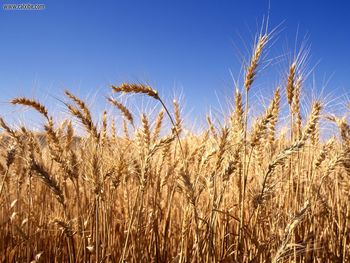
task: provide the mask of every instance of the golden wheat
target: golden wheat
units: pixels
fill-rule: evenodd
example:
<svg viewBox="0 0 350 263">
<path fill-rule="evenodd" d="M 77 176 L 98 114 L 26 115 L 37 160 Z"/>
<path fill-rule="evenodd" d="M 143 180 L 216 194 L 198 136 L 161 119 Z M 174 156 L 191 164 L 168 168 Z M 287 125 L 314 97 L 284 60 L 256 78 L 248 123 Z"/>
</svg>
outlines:
<svg viewBox="0 0 350 263">
<path fill-rule="evenodd" d="M 309 117 L 302 115 L 300 98 L 306 85 L 295 62 L 288 68 L 285 103 L 291 112 L 284 110 L 280 87 L 271 95 L 272 100 L 260 117 L 251 118 L 248 96 L 257 74 L 263 51 L 271 35 L 262 35 L 258 38 L 243 80 L 243 87 L 235 90 L 233 111 L 223 120 L 207 117 L 208 126 L 201 132 L 190 134 L 181 116 L 182 108 L 178 101 L 172 101 L 173 111 L 169 111 L 158 92 L 147 84 L 123 84 L 112 86 L 112 92 L 148 95 L 160 107 L 158 116 L 144 113 L 138 118 L 124 105 L 109 96 L 108 101 L 122 112 L 122 121 L 103 110 L 100 122 L 94 121 L 88 104 L 68 91 L 64 92 L 70 102 L 65 104 L 71 116 L 63 122 L 57 122 L 55 114 L 50 114 L 47 108 L 38 101 L 22 97 L 11 100 L 11 104 L 29 107 L 42 114 L 45 121 L 40 132 L 21 126 L 15 128 L 0 118 L 1 135 L 0 190 L 0 262 L 249 262 L 350 262 L 349 190 L 350 156 L 350 126 L 345 116 L 335 116 L 323 111 L 324 102 L 314 101 L 308 106 L 311 110 Z M 335 124 L 332 138 L 326 142 L 323 133 L 323 121 Z M 292 122 L 284 130 L 279 128 L 289 116 Z M 88 133 L 78 136 L 79 125 Z M 74 123 L 70 117 L 76 118 L 78 122 Z M 244 95 L 238 90 L 246 90 Z"/>
</svg>

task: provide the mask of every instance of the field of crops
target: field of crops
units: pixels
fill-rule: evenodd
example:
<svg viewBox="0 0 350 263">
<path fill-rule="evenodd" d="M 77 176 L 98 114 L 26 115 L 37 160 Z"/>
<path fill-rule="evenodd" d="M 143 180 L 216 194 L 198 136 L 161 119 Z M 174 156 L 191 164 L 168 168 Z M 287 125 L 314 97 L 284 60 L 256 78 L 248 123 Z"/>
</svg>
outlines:
<svg viewBox="0 0 350 263">
<path fill-rule="evenodd" d="M 99 114 L 101 121 L 97 121 L 85 102 L 69 91 L 65 91 L 65 106 L 71 117 L 60 123 L 46 106 L 31 98 L 20 97 L 10 100 L 14 107 L 26 107 L 40 114 L 43 125 L 41 134 L 28 127 L 19 127 L 1 118 L 0 209 L 0 262 L 350 262 L 350 256 L 350 128 L 345 117 L 329 114 L 324 109 L 325 101 L 313 101 L 307 106 L 309 114 L 301 114 L 300 97 L 303 91 L 304 77 L 298 56 L 291 62 L 281 83 L 270 96 L 270 103 L 258 118 L 250 115 L 250 101 L 255 79 L 259 77 L 259 68 L 270 34 L 261 34 L 257 38 L 249 61 L 246 66 L 242 87 L 232 88 L 232 112 L 219 124 L 207 116 L 207 127 L 201 132 L 191 133 L 184 125 L 180 103 L 175 100 L 171 106 L 154 88 L 144 84 L 124 83 L 111 87 L 110 96 L 105 102 L 121 112 L 122 118 L 112 118 L 105 111 Z M 118 98 L 119 93 L 131 96 L 144 96 L 160 110 L 158 116 L 154 118 L 145 113 L 138 116 L 124 106 Z M 331 139 L 324 139 L 319 122 L 325 122 L 333 127 Z M 281 118 L 289 120 L 287 129 L 278 129 Z M 281 111 L 282 100 L 290 111 Z M 76 135 L 77 126 L 85 132 Z"/>
</svg>

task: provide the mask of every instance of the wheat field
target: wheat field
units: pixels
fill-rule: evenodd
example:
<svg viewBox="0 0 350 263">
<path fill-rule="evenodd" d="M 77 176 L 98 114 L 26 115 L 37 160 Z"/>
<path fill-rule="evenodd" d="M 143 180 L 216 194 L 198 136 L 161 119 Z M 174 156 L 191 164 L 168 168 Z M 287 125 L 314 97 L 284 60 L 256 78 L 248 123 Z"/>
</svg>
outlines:
<svg viewBox="0 0 350 263">
<path fill-rule="evenodd" d="M 26 107 L 40 114 L 43 125 L 41 134 L 29 128 L 14 126 L 1 117 L 0 210 L 0 260 L 4 262 L 350 262 L 349 205 L 350 177 L 350 127 L 345 117 L 328 114 L 324 109 L 324 101 L 310 101 L 307 115 L 301 113 L 300 101 L 304 80 L 298 58 L 291 62 L 285 78 L 270 96 L 270 103 L 259 117 L 250 116 L 250 99 L 270 34 L 262 34 L 257 37 L 249 62 L 245 65 L 244 85 L 233 91 L 231 112 L 220 125 L 207 116 L 207 128 L 201 133 L 189 133 L 183 123 L 180 104 L 176 101 L 169 105 L 157 90 L 145 84 L 125 83 L 112 86 L 106 104 L 113 106 L 123 117 L 112 121 L 106 111 L 100 114 L 100 121 L 94 120 L 86 102 L 65 90 L 65 106 L 71 117 L 61 123 L 39 101 L 24 97 L 13 98 L 10 102 L 15 107 Z M 118 100 L 118 94 L 145 97 L 160 108 L 158 116 L 154 118 L 145 113 L 138 117 Z M 332 135 L 328 140 L 321 134 L 320 121 L 333 124 Z M 288 129 L 278 129 L 281 118 L 288 119 Z M 285 101 L 289 111 L 281 112 L 281 101 Z M 85 133 L 77 135 L 75 126 L 83 128 Z"/>
</svg>

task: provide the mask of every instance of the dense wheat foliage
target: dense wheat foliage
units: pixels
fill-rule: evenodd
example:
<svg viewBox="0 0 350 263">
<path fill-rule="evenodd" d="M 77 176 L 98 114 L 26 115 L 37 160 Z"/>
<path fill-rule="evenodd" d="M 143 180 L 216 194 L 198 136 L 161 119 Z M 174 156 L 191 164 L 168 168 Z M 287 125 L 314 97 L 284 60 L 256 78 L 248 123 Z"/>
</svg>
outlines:
<svg viewBox="0 0 350 263">
<path fill-rule="evenodd" d="M 300 113 L 300 96 L 304 79 L 297 59 L 291 63 L 281 84 L 270 97 L 270 103 L 257 119 L 249 115 L 249 96 L 254 88 L 254 80 L 258 77 L 260 63 L 270 35 L 261 35 L 257 40 L 250 62 L 246 66 L 244 85 L 236 90 L 232 99 L 233 108 L 220 127 L 208 116 L 208 129 L 199 134 L 188 133 L 181 117 L 181 105 L 176 101 L 167 106 L 159 92 L 147 85 L 123 83 L 112 87 L 106 103 L 121 112 L 122 120 L 101 112 L 100 122 L 96 120 L 85 102 L 70 92 L 65 90 L 65 106 L 71 117 L 61 123 L 38 101 L 22 97 L 11 100 L 15 107 L 28 107 L 41 114 L 43 126 L 40 134 L 27 127 L 16 127 L 0 118 L 2 142 L 0 176 L 0 261 L 5 262 L 350 262 L 350 195 L 350 127 L 345 118 L 328 114 L 324 110 L 324 101 L 313 101 L 309 106 L 308 115 Z M 137 116 L 120 102 L 117 95 L 125 92 L 131 96 L 145 96 L 161 110 L 155 119 L 148 114 Z M 333 139 L 324 141 L 319 124 L 321 120 L 334 124 Z M 290 124 L 286 132 L 277 129 L 283 114 Z M 281 101 L 286 101 L 290 112 L 281 112 Z M 84 129 L 84 135 L 76 134 L 77 126 Z"/>
</svg>

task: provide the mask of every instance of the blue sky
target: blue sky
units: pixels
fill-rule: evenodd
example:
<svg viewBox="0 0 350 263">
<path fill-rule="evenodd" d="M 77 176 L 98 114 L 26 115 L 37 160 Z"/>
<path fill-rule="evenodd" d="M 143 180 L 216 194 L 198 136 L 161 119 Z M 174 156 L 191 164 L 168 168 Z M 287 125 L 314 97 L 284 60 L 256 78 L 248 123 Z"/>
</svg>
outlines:
<svg viewBox="0 0 350 263">
<path fill-rule="evenodd" d="M 98 1 L 38 0 L 25 3 L 45 3 L 46 9 L 42 11 L 0 11 L 0 113 L 5 115 L 7 107 L 6 101 L 15 96 L 26 95 L 35 97 L 55 105 L 61 103 L 54 97 L 63 97 L 63 89 L 67 88 L 84 97 L 97 91 L 102 95 L 109 95 L 109 84 L 125 81 L 149 82 L 166 97 L 183 94 L 187 109 L 194 113 L 207 112 L 210 105 L 217 109 L 233 92 L 233 83 L 230 72 L 238 78 L 241 67 L 241 54 L 248 55 L 245 45 L 251 48 L 253 38 L 258 29 L 263 17 L 268 11 L 268 1 L 261 0 L 213 1 L 192 1 L 188 0 L 164 1 Z M 335 90 L 348 91 L 350 83 L 350 14 L 350 3 L 346 1 L 287 1 L 271 0 L 270 21 L 271 28 L 280 25 L 267 59 L 273 59 L 273 63 L 259 74 L 267 80 L 256 87 L 256 91 L 267 86 L 274 87 L 278 82 L 288 63 L 288 52 L 293 50 L 298 29 L 298 45 L 306 34 L 311 46 L 310 68 L 316 65 L 315 74 L 320 86 L 329 78 L 331 79 L 325 90 L 331 92 Z M 22 3 L 18 0 L 0 0 L 1 4 L 8 3 Z"/>
</svg>

